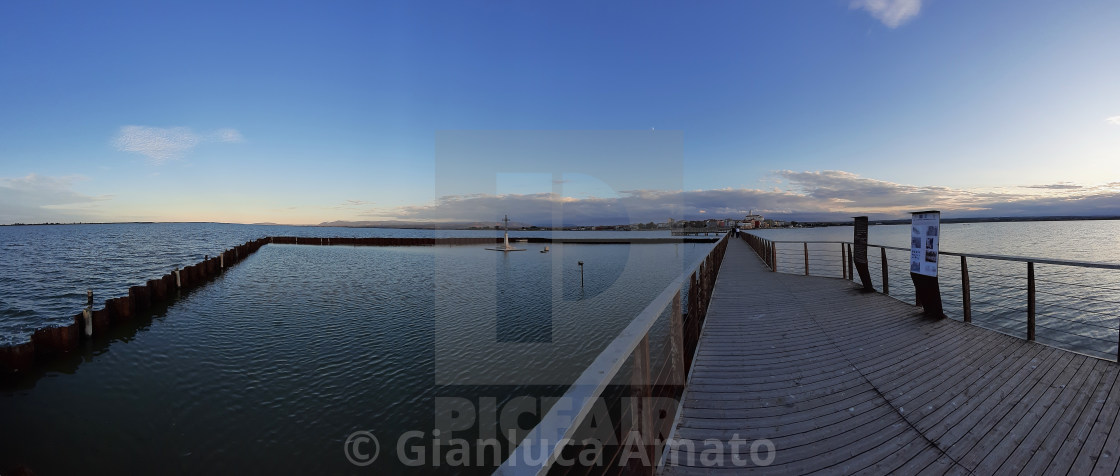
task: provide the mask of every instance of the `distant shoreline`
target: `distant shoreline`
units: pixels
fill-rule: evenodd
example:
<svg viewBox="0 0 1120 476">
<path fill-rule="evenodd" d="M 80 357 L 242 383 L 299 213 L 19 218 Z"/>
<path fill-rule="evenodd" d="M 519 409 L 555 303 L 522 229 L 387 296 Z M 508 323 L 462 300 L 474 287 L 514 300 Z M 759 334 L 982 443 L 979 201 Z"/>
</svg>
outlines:
<svg viewBox="0 0 1120 476">
<path fill-rule="evenodd" d="M 243 223 L 196 221 L 124 221 L 120 222 L 70 222 L 22 223 L 0 224 L 0 227 L 31 226 L 110 225 L 137 224 L 215 224 L 257 226 L 282 226 L 320 228 L 372 228 L 428 230 L 485 230 L 489 227 L 481 227 L 477 224 L 434 224 L 424 223 L 406 224 L 402 223 L 392 224 L 346 224 L 339 222 L 316 224 Z M 958 223 L 1036 222 L 1120 220 L 1120 215 L 1110 215 L 1108 216 L 1052 216 L 1030 217 L 976 217 L 942 218 L 941 223 L 951 224 Z M 819 227 L 852 225 L 850 221 L 793 221 L 803 227 Z M 911 221 L 907 218 L 897 219 L 871 220 L 871 225 L 889 225 L 906 224 Z M 557 228 L 536 226 L 533 230 L 522 230 L 522 225 L 515 228 L 511 227 L 511 231 L 570 231 L 569 227 Z M 577 225 L 580 226 L 628 226 L 624 225 Z M 613 231 L 628 231 L 626 230 L 609 230 Z M 586 231 L 600 231 L 598 230 L 582 230 Z"/>
</svg>

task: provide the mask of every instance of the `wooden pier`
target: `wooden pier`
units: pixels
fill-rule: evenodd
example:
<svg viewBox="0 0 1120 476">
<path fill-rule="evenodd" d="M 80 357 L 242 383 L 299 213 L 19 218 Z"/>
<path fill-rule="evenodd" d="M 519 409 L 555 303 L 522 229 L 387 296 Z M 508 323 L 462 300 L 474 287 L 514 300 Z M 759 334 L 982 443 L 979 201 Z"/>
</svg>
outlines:
<svg viewBox="0 0 1120 476">
<path fill-rule="evenodd" d="M 661 473 L 668 474 L 808 473 L 991 474 L 1115 474 L 1120 453 L 1120 367 L 1117 363 L 1077 354 L 951 320 L 931 320 L 922 316 L 918 308 L 878 293 L 863 293 L 849 280 L 773 273 L 743 240 L 731 240 L 716 282 L 682 405 Z M 743 454 L 738 466 L 725 451 L 715 468 L 702 454 L 705 439 L 769 440 L 774 446 L 773 462 L 761 467 Z"/>
</svg>

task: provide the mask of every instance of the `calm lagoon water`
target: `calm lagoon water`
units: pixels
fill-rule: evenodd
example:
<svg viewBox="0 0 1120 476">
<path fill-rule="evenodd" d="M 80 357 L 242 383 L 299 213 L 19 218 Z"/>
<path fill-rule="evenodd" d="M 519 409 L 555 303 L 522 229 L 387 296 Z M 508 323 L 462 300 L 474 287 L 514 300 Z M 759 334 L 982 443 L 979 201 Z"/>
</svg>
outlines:
<svg viewBox="0 0 1120 476">
<path fill-rule="evenodd" d="M 409 430 L 432 431 L 436 397 L 494 400 L 499 407 L 511 397 L 559 395 L 620 329 L 689 265 L 712 248 L 710 243 L 617 245 L 551 244 L 552 253 L 539 253 L 544 244 L 518 243 L 528 251 L 499 254 L 479 246 L 367 247 L 268 245 L 209 284 L 156 311 L 147 325 L 119 332 L 111 342 L 95 343 L 15 388 L 0 390 L 0 469 L 23 463 L 41 474 L 106 473 L 244 473 L 487 474 L 496 460 L 471 468 L 404 467 L 393 455 L 398 437 Z M 20 266 L 3 268 L 3 323 L 9 333 L 76 312 L 89 285 L 101 299 L 123 294 L 122 289 L 247 240 L 268 235 L 331 236 L 389 236 L 417 231 L 191 224 L 3 227 L 4 259 Z M 348 435 L 362 429 L 379 436 L 384 457 L 365 469 L 350 464 L 342 450 Z M 584 284 L 581 288 L 578 261 L 584 261 Z"/>
<path fill-rule="evenodd" d="M 500 237 L 502 232 L 485 230 L 435 231 L 431 230 L 248 225 L 204 223 L 168 223 L 162 224 L 53 225 L 49 226 L 0 226 L 0 311 L 0 344 L 26 341 L 34 330 L 46 324 L 70 324 L 71 318 L 85 306 L 86 289 L 94 290 L 96 307 L 100 308 L 106 299 L 126 295 L 128 288 L 161 276 L 175 268 L 197 263 L 207 255 L 213 256 L 230 247 L 264 236 L 363 237 Z M 665 237 L 669 232 L 583 232 L 513 231 L 511 237 Z"/>
<path fill-rule="evenodd" d="M 529 250 L 506 254 L 471 246 L 411 247 L 336 247 L 269 245 L 207 285 L 154 312 L 151 321 L 88 347 L 16 387 L 0 390 L 0 469 L 24 463 L 42 474 L 103 473 L 170 473 L 489 474 L 493 460 L 471 468 L 404 467 L 393 454 L 400 434 L 433 429 L 436 398 L 490 399 L 499 408 L 512 397 L 561 395 L 566 386 L 649 300 L 712 246 L 707 243 L 619 245 L 551 244 L 552 253 L 538 253 L 545 245 L 521 244 Z M 245 241 L 263 236 L 498 236 L 492 231 L 461 232 L 193 224 L 0 227 L 0 334 L 13 341 L 46 322 L 63 322 L 83 305 L 85 288 L 93 288 L 99 301 L 124 294 L 126 288 Z M 1116 351 L 1120 272 L 1038 265 L 1039 340 L 1107 357 Z M 944 224 L 940 244 L 944 251 L 1120 262 L 1120 222 Z M 970 259 L 975 323 L 1018 336 L 1025 332 L 1025 264 Z M 383 456 L 369 468 L 350 465 L 342 449 L 348 435 L 366 429 L 379 437 Z M 850 241 L 851 226 L 810 229 L 762 230 L 760 234 L 775 240 Z M 959 259 L 945 256 L 939 266 L 946 313 L 960 319 Z M 912 302 L 905 250 L 888 252 L 892 296 Z M 810 245 L 812 274 L 839 277 L 839 245 Z M 908 247 L 908 226 L 871 226 L 871 243 Z M 801 245 L 780 245 L 780 267 L 787 272 L 803 272 Z M 564 236 L 667 236 L 667 232 L 585 232 Z M 879 250 L 871 249 L 871 273 L 880 287 Z M 585 261 L 584 286 L 580 287 L 578 261 Z M 547 232 L 517 232 L 514 236 L 552 236 Z M 431 435 L 412 442 L 431 449 Z"/>
</svg>

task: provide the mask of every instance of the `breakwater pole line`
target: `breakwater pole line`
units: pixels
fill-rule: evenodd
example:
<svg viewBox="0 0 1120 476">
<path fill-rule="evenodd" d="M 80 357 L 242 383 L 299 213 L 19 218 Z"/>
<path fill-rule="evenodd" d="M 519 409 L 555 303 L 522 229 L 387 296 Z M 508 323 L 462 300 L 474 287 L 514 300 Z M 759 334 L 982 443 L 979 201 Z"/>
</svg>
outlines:
<svg viewBox="0 0 1120 476">
<path fill-rule="evenodd" d="M 182 268 L 176 268 L 160 278 L 129 288 L 128 295 L 107 300 L 103 309 L 93 310 L 93 291 L 87 291 L 86 307 L 73 317 L 71 324 L 42 327 L 33 332 L 29 341 L 0 347 L 0 381 L 17 376 L 60 357 L 78 350 L 82 343 L 98 338 L 146 313 L 156 305 L 163 305 L 171 302 L 183 292 L 198 288 L 221 274 L 267 244 L 293 244 L 315 246 L 426 246 L 449 245 L 491 245 L 502 242 L 502 238 L 459 238 L 309 237 L 273 236 L 250 241 L 227 250 L 214 257 L 206 256 L 201 262 Z M 715 242 L 714 238 L 709 239 L 685 238 L 588 238 L 558 239 L 533 237 L 522 239 L 534 243 L 568 243 L 593 244 Z"/>
<path fill-rule="evenodd" d="M 17 344 L 0 347 L 0 380 L 17 376 L 51 360 L 78 350 L 83 342 L 87 342 L 105 335 L 111 330 L 133 322 L 157 305 L 171 302 L 182 293 L 199 287 L 217 277 L 229 267 L 243 260 L 268 242 L 268 238 L 261 238 L 234 247 L 215 257 L 207 256 L 200 262 L 182 269 L 176 269 L 160 278 L 150 280 L 145 284 L 130 287 L 126 296 L 108 299 L 102 309 L 93 310 L 93 291 L 87 291 L 86 307 L 73 317 L 71 325 L 56 325 L 40 328 L 33 332 L 29 341 Z"/>
</svg>

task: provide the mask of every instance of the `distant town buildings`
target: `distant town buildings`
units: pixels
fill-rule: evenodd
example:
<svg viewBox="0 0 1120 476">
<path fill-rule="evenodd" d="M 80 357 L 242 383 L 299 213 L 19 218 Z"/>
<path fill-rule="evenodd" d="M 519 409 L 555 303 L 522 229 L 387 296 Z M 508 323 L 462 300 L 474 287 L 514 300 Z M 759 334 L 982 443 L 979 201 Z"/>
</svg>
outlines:
<svg viewBox="0 0 1120 476">
<path fill-rule="evenodd" d="M 767 228 L 799 227 L 798 222 L 768 219 L 753 212 L 740 219 L 732 217 L 698 220 L 679 220 L 670 217 L 661 222 L 651 222 L 613 225 L 583 225 L 556 227 L 520 226 L 521 230 L 563 230 L 586 231 L 631 231 L 701 229 L 709 230 L 713 232 L 722 232 L 737 227 L 744 230 Z M 491 225 L 485 226 L 473 226 L 469 229 L 490 229 Z M 494 226 L 498 230 L 501 226 Z"/>
</svg>

